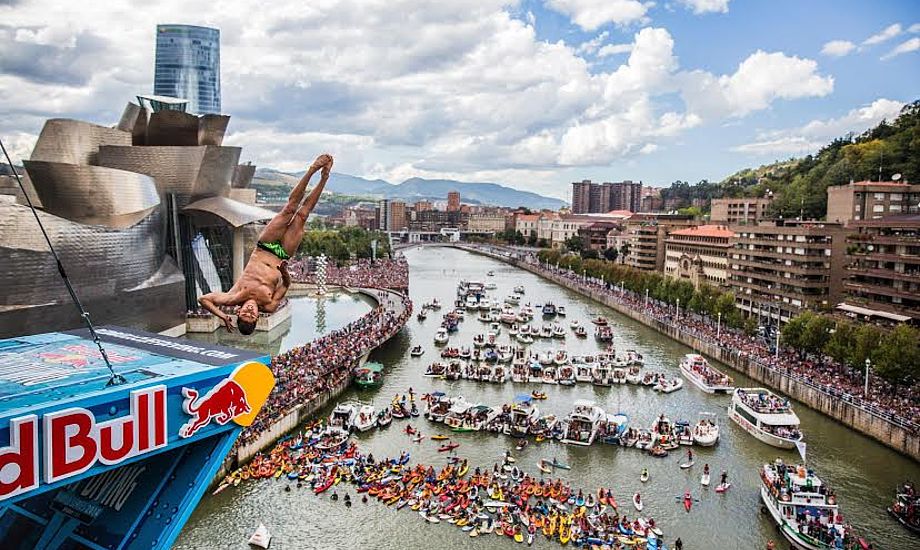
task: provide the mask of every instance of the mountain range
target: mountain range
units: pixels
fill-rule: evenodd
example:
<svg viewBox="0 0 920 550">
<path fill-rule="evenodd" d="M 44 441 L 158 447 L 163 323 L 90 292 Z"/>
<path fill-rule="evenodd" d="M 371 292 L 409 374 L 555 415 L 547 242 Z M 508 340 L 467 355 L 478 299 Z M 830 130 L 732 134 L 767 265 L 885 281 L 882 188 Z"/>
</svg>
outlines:
<svg viewBox="0 0 920 550">
<path fill-rule="evenodd" d="M 398 184 L 394 184 L 380 179 L 372 180 L 341 173 L 332 173 L 326 187 L 328 191 L 337 194 L 378 198 L 400 199 L 410 203 L 420 200 L 446 200 L 448 191 L 458 191 L 464 203 L 511 207 L 526 207 L 532 209 L 558 209 L 566 205 L 565 201 L 540 195 L 532 192 L 522 191 L 494 183 L 465 182 L 443 179 L 410 178 Z M 304 173 L 289 173 L 267 168 L 258 168 L 255 175 L 254 184 L 293 186 Z"/>
</svg>

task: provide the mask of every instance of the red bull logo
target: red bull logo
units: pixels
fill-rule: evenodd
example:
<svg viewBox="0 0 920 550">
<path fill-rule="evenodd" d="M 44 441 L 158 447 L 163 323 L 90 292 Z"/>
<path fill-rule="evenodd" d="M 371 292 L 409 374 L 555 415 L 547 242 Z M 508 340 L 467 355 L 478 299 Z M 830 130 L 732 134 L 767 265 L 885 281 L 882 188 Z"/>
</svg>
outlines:
<svg viewBox="0 0 920 550">
<path fill-rule="evenodd" d="M 274 384 L 274 378 L 270 370 L 263 363 L 251 362 L 240 366 L 230 376 L 213 387 L 202 397 L 197 389 L 183 387 L 182 392 L 184 397 L 183 410 L 191 417 L 179 430 L 180 437 L 189 438 L 213 422 L 222 427 L 231 421 L 242 426 L 249 426 L 267 398 Z"/>
</svg>

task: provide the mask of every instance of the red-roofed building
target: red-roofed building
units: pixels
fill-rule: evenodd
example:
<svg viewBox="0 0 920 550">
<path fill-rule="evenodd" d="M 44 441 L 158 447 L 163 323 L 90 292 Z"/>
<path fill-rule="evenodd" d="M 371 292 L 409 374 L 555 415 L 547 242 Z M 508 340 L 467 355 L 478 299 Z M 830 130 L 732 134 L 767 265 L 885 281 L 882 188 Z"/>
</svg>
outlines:
<svg viewBox="0 0 920 550">
<path fill-rule="evenodd" d="M 880 182 L 862 181 L 839 186 L 827 187 L 827 221 L 847 224 L 853 221 L 872 220 L 894 215 L 913 214 L 920 212 L 920 185 L 897 182 Z"/>
<path fill-rule="evenodd" d="M 664 273 L 670 277 L 690 280 L 697 288 L 702 284 L 717 286 L 724 286 L 728 279 L 728 259 L 731 246 L 730 240 L 735 233 L 723 225 L 702 225 L 671 231 L 666 240 Z"/>
</svg>

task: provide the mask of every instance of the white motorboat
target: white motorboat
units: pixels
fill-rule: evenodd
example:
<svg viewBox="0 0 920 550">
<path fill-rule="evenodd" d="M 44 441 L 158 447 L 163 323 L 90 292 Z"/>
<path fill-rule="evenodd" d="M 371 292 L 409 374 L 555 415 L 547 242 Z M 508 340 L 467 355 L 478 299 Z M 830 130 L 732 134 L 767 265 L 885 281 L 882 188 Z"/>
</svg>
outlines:
<svg viewBox="0 0 920 550">
<path fill-rule="evenodd" d="M 577 400 L 573 410 L 567 417 L 565 433 L 562 442 L 568 444 L 582 445 L 587 446 L 592 444 L 597 434 L 598 429 L 601 423 L 605 418 L 605 412 L 593 402 L 584 400 Z"/>
<path fill-rule="evenodd" d="M 686 354 L 680 362 L 680 370 L 682 375 L 701 390 L 707 393 L 729 393 L 734 390 L 733 379 L 729 376 L 709 365 L 708 361 L 702 356 L 698 354 Z"/>
<path fill-rule="evenodd" d="M 514 323 L 512 323 L 508 329 L 508 333 L 511 338 L 516 337 L 519 333 L 519 328 L 518 324 Z"/>
<path fill-rule="evenodd" d="M 475 405 L 460 397 L 458 397 L 451 405 L 443 420 L 446 425 L 453 429 L 458 429 L 462 428 L 468 419 L 467 412 Z"/>
<path fill-rule="evenodd" d="M 519 343 L 527 345 L 533 344 L 534 340 L 532 336 L 528 332 L 528 334 L 523 333 L 519 333 L 516 338 Z"/>
<path fill-rule="evenodd" d="M 510 425 L 510 435 L 514 437 L 523 437 L 527 435 L 533 422 L 539 417 L 539 408 L 529 399 L 521 399 L 512 406 Z"/>
<path fill-rule="evenodd" d="M 577 382 L 582 383 L 591 383 L 593 380 L 593 372 L 592 374 L 593 364 L 580 363 L 575 365 L 575 378 Z"/>
<path fill-rule="evenodd" d="M 485 284 L 484 288 L 487 290 L 494 290 L 497 288 L 497 284 L 493 282 L 489 282 Z"/>
<path fill-rule="evenodd" d="M 264 524 L 260 523 L 254 533 L 248 540 L 248 544 L 259 548 L 268 549 L 271 542 L 272 536 Z"/>
<path fill-rule="evenodd" d="M 473 295 L 468 295 L 465 300 L 465 307 L 467 310 L 474 311 L 479 309 L 479 300 Z"/>
<path fill-rule="evenodd" d="M 434 422 L 442 422 L 450 411 L 454 403 L 459 400 L 463 400 L 462 396 L 454 397 L 454 398 L 444 395 L 440 395 L 429 400 L 427 409 L 425 415 L 428 419 Z"/>
<path fill-rule="evenodd" d="M 563 326 L 558 324 L 554 324 L 552 328 L 552 336 L 555 338 L 566 338 L 566 332 Z"/>
<path fill-rule="evenodd" d="M 628 369 L 626 376 L 626 382 L 632 384 L 637 385 L 641 383 L 642 378 L 641 367 L 637 366 L 633 366 Z"/>
<path fill-rule="evenodd" d="M 423 355 L 424 354 L 424 350 L 421 345 L 415 345 L 410 351 L 410 355 L 413 357 L 418 357 Z"/>
<path fill-rule="evenodd" d="M 785 465 L 781 459 L 777 459 L 772 463 L 763 465 L 760 473 L 761 481 L 760 493 L 763 503 L 783 536 L 796 550 L 829 550 L 843 547 L 843 542 L 850 534 L 851 527 L 843 521 L 836 499 L 835 493 L 811 470 L 802 465 Z M 819 539 L 813 535 L 817 533 L 823 536 Z"/>
<path fill-rule="evenodd" d="M 658 382 L 653 389 L 663 393 L 671 393 L 680 389 L 683 387 L 683 380 L 676 377 L 669 380 L 665 377 L 660 377 Z"/>
<path fill-rule="evenodd" d="M 715 445 L 719 437 L 719 428 L 716 415 L 712 413 L 700 412 L 700 417 L 693 429 L 693 438 L 695 443 L 704 446 L 711 446 Z"/>
<path fill-rule="evenodd" d="M 625 384 L 627 374 L 626 369 L 622 368 L 613 368 L 611 375 L 611 382 L 614 384 Z"/>
<path fill-rule="evenodd" d="M 514 287 L 513 292 L 514 290 L 514 293 L 522 295 L 525 294 L 525 288 L 523 285 L 519 285 Z"/>
<path fill-rule="evenodd" d="M 729 406 L 729 417 L 749 433 L 761 441 L 775 447 L 789 449 L 794 448 L 797 442 L 803 440 L 803 435 L 799 428 L 800 421 L 792 409 L 790 401 L 786 398 L 779 397 L 766 388 L 736 388 Z"/>
<path fill-rule="evenodd" d="M 554 353 L 550 350 L 548 351 L 542 352 L 539 354 L 537 359 L 540 364 L 544 366 L 552 365 L 554 360 Z"/>
<path fill-rule="evenodd" d="M 560 316 L 566 316 L 566 310 L 565 306 L 558 306 L 556 309 L 556 313 Z"/>
<path fill-rule="evenodd" d="M 557 366 L 561 366 L 565 365 L 569 363 L 569 357 L 568 353 L 565 349 L 561 349 L 556 352 L 553 361 Z"/>
<path fill-rule="evenodd" d="M 508 375 L 508 370 L 504 365 L 498 364 L 493 367 L 491 376 L 489 380 L 494 383 L 503 383 L 507 381 Z"/>
<path fill-rule="evenodd" d="M 570 323 L 569 325 L 571 329 L 575 329 L 580 326 L 582 326 L 580 322 L 576 319 L 573 319 Z"/>
<path fill-rule="evenodd" d="M 513 313 L 504 312 L 499 315 L 499 322 L 509 325 L 513 325 L 518 321 L 517 314 Z"/>
<path fill-rule="evenodd" d="M 557 368 L 551 363 L 544 366 L 542 372 L 542 382 L 545 384 L 558 384 L 557 373 Z"/>
<path fill-rule="evenodd" d="M 449 340 L 449 333 L 445 327 L 438 328 L 434 337 L 434 343 L 440 345 L 446 344 Z"/>
<path fill-rule="evenodd" d="M 498 335 L 501 333 L 501 324 L 498 322 L 496 322 L 492 321 L 489 327 L 489 334 L 493 334 Z"/>
<path fill-rule="evenodd" d="M 507 363 L 511 362 L 514 356 L 514 353 L 510 345 L 502 345 L 497 348 L 498 362 L 503 363 Z"/>
<path fill-rule="evenodd" d="M 509 304 L 516 305 L 520 304 L 520 296 L 516 294 L 515 294 L 510 295 L 505 297 L 505 302 Z"/>
<path fill-rule="evenodd" d="M 364 404 L 359 407 L 357 414 L 354 418 L 354 426 L 357 431 L 362 432 L 368 431 L 376 426 L 377 418 L 375 408 L 371 405 Z"/>
<path fill-rule="evenodd" d="M 337 404 L 330 415 L 329 422 L 330 427 L 338 428 L 347 432 L 352 430 L 354 427 L 355 418 L 357 414 L 358 408 L 354 403 L 341 403 Z"/>
<path fill-rule="evenodd" d="M 540 329 L 539 337 L 544 338 L 553 338 L 553 330 L 551 325 L 545 324 Z"/>
<path fill-rule="evenodd" d="M 612 384 L 610 369 L 607 365 L 599 363 L 594 366 L 592 373 L 592 383 L 595 385 L 604 386 L 608 386 Z"/>
<path fill-rule="evenodd" d="M 433 298 L 431 302 L 428 304 L 428 308 L 434 310 L 440 310 L 442 306 L 441 303 L 438 298 Z"/>
<path fill-rule="evenodd" d="M 558 383 L 561 385 L 575 385 L 576 381 L 575 373 L 575 369 L 570 365 L 565 365 L 560 367 L 558 374 Z"/>
<path fill-rule="evenodd" d="M 604 343 L 612 341 L 613 337 L 612 329 L 607 325 L 603 325 L 597 327 L 595 331 L 595 339 L 600 342 Z"/>
</svg>

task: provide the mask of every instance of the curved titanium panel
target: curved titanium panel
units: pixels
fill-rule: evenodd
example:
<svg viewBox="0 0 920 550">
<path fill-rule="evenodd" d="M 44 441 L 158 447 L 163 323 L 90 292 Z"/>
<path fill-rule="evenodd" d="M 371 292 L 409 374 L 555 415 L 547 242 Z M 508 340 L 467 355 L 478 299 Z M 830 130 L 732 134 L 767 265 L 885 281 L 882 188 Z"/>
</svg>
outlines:
<svg viewBox="0 0 920 550">
<path fill-rule="evenodd" d="M 71 119 L 49 119 L 45 123 L 31 155 L 30 160 L 57 162 L 71 164 L 96 164 L 97 152 L 102 145 L 123 145 L 130 146 L 132 142 L 131 134 L 120 130 Z"/>
<path fill-rule="evenodd" d="M 146 140 L 146 145 L 155 146 L 199 146 L 199 117 L 181 111 L 169 110 L 162 110 L 151 114 L 147 125 Z"/>
<path fill-rule="evenodd" d="M 196 201 L 183 208 L 184 212 L 193 211 L 206 212 L 220 217 L 235 228 L 245 225 L 271 219 L 275 216 L 276 212 L 247 204 L 224 197 L 211 197 Z"/>
<path fill-rule="evenodd" d="M 135 128 L 141 115 L 146 113 L 142 110 L 140 106 L 132 102 L 128 102 L 125 107 L 116 128 L 119 130 L 133 134 Z"/>
<path fill-rule="evenodd" d="M 115 146 L 105 146 L 100 148 L 98 165 L 145 174 L 154 178 L 160 193 L 174 193 L 180 196 L 180 206 L 186 204 L 190 197 L 222 195 L 228 194 L 233 170 L 238 161 L 241 149 L 236 147 L 199 146 L 193 147 L 167 146 L 127 147 Z"/>
<path fill-rule="evenodd" d="M 120 292 L 139 286 L 159 271 L 165 259 L 165 215 L 162 209 L 156 208 L 138 223 L 124 230 L 116 230 L 105 227 L 78 224 L 44 212 L 38 213 L 80 297 L 108 297 L 116 300 Z M 0 203 L 0 263 L 4 268 L 0 270 L 0 305 L 36 305 L 69 300 L 66 289 L 59 277 L 56 266 L 32 214 L 26 206 Z"/>
<path fill-rule="evenodd" d="M 153 178 L 138 173 L 97 166 L 65 164 L 41 161 L 23 161 L 47 213 L 82 224 L 103 225 L 113 228 L 126 228 L 138 222 L 161 202 Z"/>
<path fill-rule="evenodd" d="M 233 188 L 240 189 L 248 188 L 254 176 L 256 166 L 251 164 L 247 164 L 243 165 L 239 165 L 235 167 L 231 184 Z"/>
<path fill-rule="evenodd" d="M 225 115 L 207 114 L 199 117 L 198 145 L 213 145 L 220 146 L 224 138 L 226 130 L 231 116 Z"/>
</svg>

